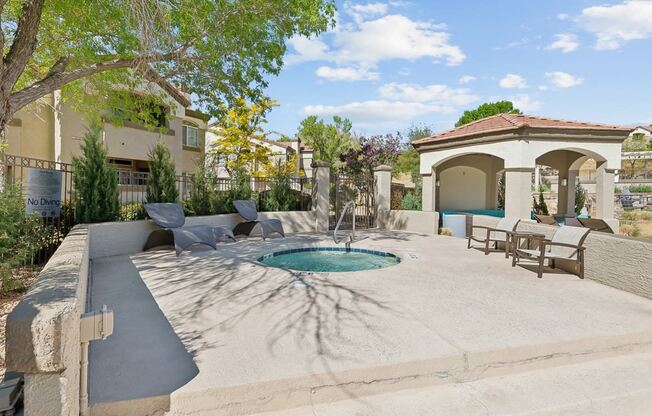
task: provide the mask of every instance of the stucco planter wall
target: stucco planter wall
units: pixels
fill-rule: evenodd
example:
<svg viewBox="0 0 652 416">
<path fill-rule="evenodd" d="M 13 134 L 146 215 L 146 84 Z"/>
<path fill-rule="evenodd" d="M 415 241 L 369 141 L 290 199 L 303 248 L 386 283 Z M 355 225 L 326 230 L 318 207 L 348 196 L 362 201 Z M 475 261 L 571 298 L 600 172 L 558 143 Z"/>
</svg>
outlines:
<svg viewBox="0 0 652 416">
<path fill-rule="evenodd" d="M 652 241 L 648 240 L 597 232 L 591 232 L 585 241 L 586 252 L 585 265 L 585 278 L 594 280 L 606 285 L 614 287 L 637 295 L 652 299 Z M 517 228 L 518 231 L 533 232 L 544 234 L 548 238 L 552 237 L 557 227 L 522 221 Z M 499 220 L 498 218 L 478 215 L 473 217 L 474 225 L 495 226 Z M 557 261 L 559 267 L 572 271 L 573 266 Z"/>
<path fill-rule="evenodd" d="M 432 211 L 393 210 L 379 210 L 378 215 L 378 224 L 379 228 L 391 230 L 417 232 L 431 234 L 437 234 L 439 218 L 439 213 Z"/>
</svg>

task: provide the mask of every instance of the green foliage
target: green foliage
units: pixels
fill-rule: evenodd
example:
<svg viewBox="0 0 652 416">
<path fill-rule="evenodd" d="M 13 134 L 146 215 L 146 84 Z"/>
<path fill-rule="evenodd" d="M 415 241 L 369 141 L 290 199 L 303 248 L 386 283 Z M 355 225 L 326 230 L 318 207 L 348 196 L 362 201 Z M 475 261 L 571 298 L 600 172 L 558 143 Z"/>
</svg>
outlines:
<svg viewBox="0 0 652 416">
<path fill-rule="evenodd" d="M 585 205 L 587 194 L 586 190 L 582 187 L 580 183 L 577 183 L 575 187 L 575 212 L 576 214 L 580 214 Z"/>
<path fill-rule="evenodd" d="M 632 210 L 633 211 L 628 211 L 624 212 L 622 216 L 624 220 L 635 221 L 652 221 L 652 211 Z"/>
<path fill-rule="evenodd" d="M 536 214 L 545 215 L 549 215 L 549 211 L 542 192 L 539 193 L 538 202 L 534 196 L 533 197 L 533 210 Z"/>
<path fill-rule="evenodd" d="M 270 178 L 269 185 L 269 189 L 264 200 L 264 210 L 269 211 L 286 211 L 294 209 L 295 205 L 295 196 L 290 184 L 290 177 L 285 175 L 277 175 Z"/>
<path fill-rule="evenodd" d="M 286 53 L 286 40 L 296 35 L 313 36 L 326 30 L 334 24 L 335 3 L 329 0 L 236 0 L 228 1 L 202 0 L 179 2 L 148 0 L 85 1 L 49 0 L 44 2 L 36 45 L 24 45 L 19 51 L 27 57 L 27 65 L 15 86 L 9 85 L 8 90 L 18 91 L 49 77 L 48 88 L 39 86 L 44 95 L 64 85 L 64 95 L 72 102 L 96 108 L 107 108 L 94 105 L 118 85 L 130 90 L 155 77 L 148 68 L 194 95 L 205 110 L 216 115 L 223 113 L 222 104 L 244 95 L 253 102 L 262 98 L 270 76 L 280 73 Z M 3 7 L 2 24 L 6 52 L 15 38 L 16 28 L 25 20 L 22 15 L 23 6 L 37 7 L 41 3 L 12 0 Z"/>
<path fill-rule="evenodd" d="M 640 184 L 642 185 L 632 185 L 628 187 L 629 191 L 633 193 L 652 193 L 652 185 Z"/>
<path fill-rule="evenodd" d="M 231 180 L 230 188 L 226 191 L 222 191 L 216 192 L 215 197 L 211 199 L 211 209 L 214 214 L 233 213 L 236 211 L 233 205 L 233 201 L 238 200 L 243 200 L 252 199 L 253 193 L 251 186 L 250 176 L 243 173 L 237 173 Z"/>
<path fill-rule="evenodd" d="M 120 205 L 120 212 L 119 221 L 133 221 L 138 220 L 145 219 L 146 215 L 143 204 L 140 202 L 131 202 Z"/>
<path fill-rule="evenodd" d="M 178 192 L 176 186 L 176 173 L 174 163 L 171 158 L 169 150 L 167 146 L 162 140 L 158 140 L 149 153 L 149 173 L 146 192 L 146 200 L 148 203 L 177 202 L 178 198 Z"/>
<path fill-rule="evenodd" d="M 352 125 L 351 120 L 337 116 L 333 116 L 333 124 L 326 123 L 316 116 L 309 116 L 300 122 L 298 134 L 305 143 L 314 149 L 314 154 L 313 159 L 316 161 L 324 161 L 330 163 L 333 167 L 337 167 L 341 166 L 340 155 L 357 146 L 351 131 Z"/>
<path fill-rule="evenodd" d="M 474 109 L 465 111 L 454 126 L 458 127 L 487 117 L 503 113 L 516 114 L 522 114 L 519 109 L 514 108 L 512 101 L 499 101 L 492 103 L 485 103 Z"/>
<path fill-rule="evenodd" d="M 405 195 L 402 202 L 402 210 L 413 210 L 420 211 L 422 208 L 422 199 L 421 192 L 410 192 Z"/>
<path fill-rule="evenodd" d="M 215 181 L 211 170 L 206 168 L 206 160 L 203 156 L 197 163 L 194 174 L 191 178 L 191 185 L 190 198 L 186 202 L 186 208 L 191 215 L 208 215 L 213 214 L 211 207 L 211 201 L 214 197 Z"/>
<path fill-rule="evenodd" d="M 503 172 L 499 178 L 498 183 L 497 207 L 498 210 L 504 210 L 505 208 L 505 181 L 506 183 L 505 173 Z"/>
<path fill-rule="evenodd" d="M 42 224 L 42 220 L 37 215 L 25 215 L 25 202 L 18 187 L 11 185 L 6 185 L 0 191 L 0 292 L 5 293 L 23 289 L 22 282 L 13 277 L 12 269 L 29 264 L 32 258 L 45 244 L 48 231 Z"/>
<path fill-rule="evenodd" d="M 81 157 L 73 157 L 73 172 L 75 211 L 75 218 L 78 223 L 88 223 L 112 221 L 119 217 L 119 193 L 117 173 L 113 167 L 108 164 L 107 151 L 101 141 L 102 126 L 94 123 L 85 133 Z"/>
<path fill-rule="evenodd" d="M 640 133 L 634 133 L 623 142 L 622 149 L 625 152 L 631 152 L 644 151 L 652 149 L 652 140 L 649 140 L 644 134 Z"/>
</svg>

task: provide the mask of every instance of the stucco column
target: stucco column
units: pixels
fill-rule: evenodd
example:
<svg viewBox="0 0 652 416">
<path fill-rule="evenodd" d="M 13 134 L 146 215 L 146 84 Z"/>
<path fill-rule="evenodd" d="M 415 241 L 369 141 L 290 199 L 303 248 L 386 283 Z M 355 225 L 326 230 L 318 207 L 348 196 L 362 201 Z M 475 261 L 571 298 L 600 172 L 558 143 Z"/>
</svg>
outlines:
<svg viewBox="0 0 652 416">
<path fill-rule="evenodd" d="M 315 214 L 315 230 L 325 232 L 329 230 L 329 217 L 330 207 L 329 196 L 330 174 L 330 163 L 319 161 L 312 162 L 313 174 L 312 210 Z"/>
<path fill-rule="evenodd" d="M 566 200 L 567 201 L 566 206 L 566 213 L 570 215 L 575 214 L 575 189 L 577 181 L 579 178 L 579 170 L 569 170 L 567 175 Z"/>
<path fill-rule="evenodd" d="M 385 165 L 381 165 L 374 169 L 375 188 L 374 189 L 377 219 L 379 227 L 383 228 L 385 227 L 387 218 L 391 209 L 391 174 L 392 170 L 391 166 Z"/>
<path fill-rule="evenodd" d="M 557 181 L 557 214 L 566 214 L 568 206 L 568 184 L 564 185 L 563 184 L 564 181 L 568 182 L 568 169 L 564 170 L 559 170 Z"/>
<path fill-rule="evenodd" d="M 605 163 L 597 168 L 596 183 L 596 216 L 606 220 L 614 218 L 614 199 L 615 193 L 614 170 L 606 168 Z"/>
<path fill-rule="evenodd" d="M 422 211 L 436 211 L 436 199 L 437 191 L 436 187 L 437 177 L 435 170 L 433 169 L 430 175 L 422 175 Z"/>
<path fill-rule="evenodd" d="M 531 189 L 532 185 L 532 173 L 533 169 L 527 168 L 514 168 L 505 170 L 505 216 L 511 218 L 531 219 L 531 207 L 532 193 Z"/>
</svg>

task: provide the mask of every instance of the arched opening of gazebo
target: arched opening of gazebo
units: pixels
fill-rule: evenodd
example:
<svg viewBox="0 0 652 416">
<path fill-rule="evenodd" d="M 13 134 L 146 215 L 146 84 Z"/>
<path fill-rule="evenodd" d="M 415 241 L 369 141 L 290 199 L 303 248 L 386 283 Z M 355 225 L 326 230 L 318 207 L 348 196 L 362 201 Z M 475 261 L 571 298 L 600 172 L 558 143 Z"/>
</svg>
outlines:
<svg viewBox="0 0 652 416">
<path fill-rule="evenodd" d="M 560 185 L 559 200 L 559 213 L 574 213 L 574 188 L 581 166 L 589 159 L 595 160 L 597 167 L 595 176 L 596 216 L 616 225 L 614 218 L 614 173 L 620 166 L 622 142 L 626 139 L 631 129 L 626 127 L 553 119 L 523 115 L 499 114 L 413 142 L 420 155 L 420 170 L 423 180 L 423 211 L 468 210 L 497 208 L 497 190 L 500 174 L 504 172 L 504 216 L 531 219 L 535 170 L 538 165 L 550 166 L 558 172 Z"/>
</svg>

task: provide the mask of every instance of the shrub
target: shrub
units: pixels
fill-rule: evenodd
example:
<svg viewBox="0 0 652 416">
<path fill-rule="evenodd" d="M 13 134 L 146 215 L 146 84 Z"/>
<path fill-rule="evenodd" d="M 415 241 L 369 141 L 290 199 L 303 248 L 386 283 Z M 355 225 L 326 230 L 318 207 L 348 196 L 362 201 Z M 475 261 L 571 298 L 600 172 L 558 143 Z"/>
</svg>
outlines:
<svg viewBox="0 0 652 416">
<path fill-rule="evenodd" d="M 451 236 L 453 235 L 452 230 L 448 228 L 443 228 L 443 227 L 439 229 L 439 234 L 443 236 Z"/>
<path fill-rule="evenodd" d="M 231 180 L 230 189 L 226 191 L 216 192 L 215 197 L 211 199 L 211 211 L 216 214 L 233 213 L 236 211 L 233 205 L 233 201 L 238 200 L 243 200 L 252 199 L 253 194 L 250 182 L 250 177 L 244 172 L 237 172 Z"/>
<path fill-rule="evenodd" d="M 149 153 L 149 172 L 146 195 L 146 199 L 147 203 L 177 202 L 178 198 L 178 192 L 176 186 L 176 176 L 175 167 L 170 155 L 167 145 L 159 139 Z"/>
<path fill-rule="evenodd" d="M 25 215 L 25 203 L 18 187 L 11 185 L 7 185 L 0 192 L 0 292 L 5 293 L 23 289 L 23 281 L 14 278 L 12 271 L 14 268 L 30 264 L 34 255 L 47 243 L 48 228 L 44 226 L 41 219 L 36 215 Z"/>
<path fill-rule="evenodd" d="M 280 174 L 270 178 L 269 189 L 264 200 L 264 205 L 263 209 L 267 211 L 287 211 L 295 208 L 296 199 L 290 183 L 290 176 Z"/>
<path fill-rule="evenodd" d="M 420 194 L 416 192 L 410 192 L 405 195 L 402 202 L 402 210 L 416 210 L 420 211 L 422 208 L 422 199 Z"/>
<path fill-rule="evenodd" d="M 138 220 L 145 219 L 146 215 L 143 204 L 140 202 L 129 202 L 120 206 L 120 221 L 133 221 Z"/>
<path fill-rule="evenodd" d="M 549 211 L 542 192 L 540 192 L 539 195 L 538 202 L 533 195 L 533 209 L 536 214 L 543 215 L 549 215 Z"/>
<path fill-rule="evenodd" d="M 636 224 L 635 224 L 624 223 L 620 225 L 620 234 L 627 236 L 634 237 L 639 236 L 640 234 L 640 230 Z"/>
<path fill-rule="evenodd" d="M 214 191 L 215 185 L 214 178 L 210 170 L 206 168 L 205 162 L 206 164 L 205 158 L 202 157 L 197 163 L 194 174 L 191 178 L 191 186 L 190 197 L 184 204 L 189 214 L 194 215 L 209 215 L 214 213 L 211 206 L 211 202 L 215 197 Z"/>
<path fill-rule="evenodd" d="M 116 220 L 119 214 L 119 193 L 117 173 L 108 163 L 106 149 L 101 142 L 101 133 L 102 129 L 100 125 L 94 123 L 85 133 L 81 156 L 73 158 L 75 211 L 76 221 L 82 223 L 90 223 Z"/>
<path fill-rule="evenodd" d="M 652 211 L 642 211 L 638 210 L 640 211 L 627 211 L 623 213 L 623 219 L 631 221 L 652 221 Z"/>
<path fill-rule="evenodd" d="M 580 214 L 585 205 L 587 194 L 586 190 L 582 187 L 580 183 L 577 183 L 575 189 L 575 213 Z"/>
<path fill-rule="evenodd" d="M 504 172 L 503 172 L 500 177 L 498 181 L 498 194 L 497 209 L 500 210 L 504 210 L 505 208 L 505 195 L 506 177 Z"/>
<path fill-rule="evenodd" d="M 631 185 L 633 186 L 629 186 L 629 191 L 633 193 L 652 193 L 652 185 Z"/>
</svg>

